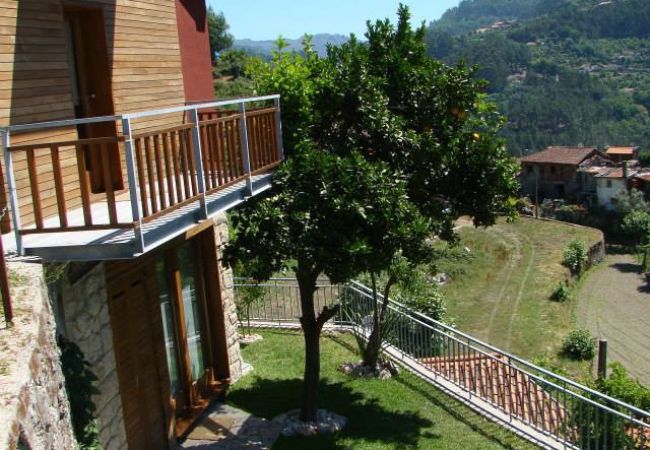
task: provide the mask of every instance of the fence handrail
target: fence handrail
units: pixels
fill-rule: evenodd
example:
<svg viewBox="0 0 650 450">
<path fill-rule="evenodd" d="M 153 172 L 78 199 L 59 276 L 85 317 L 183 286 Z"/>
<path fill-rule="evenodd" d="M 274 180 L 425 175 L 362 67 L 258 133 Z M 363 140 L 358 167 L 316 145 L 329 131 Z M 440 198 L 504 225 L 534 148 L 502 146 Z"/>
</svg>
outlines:
<svg viewBox="0 0 650 450">
<path fill-rule="evenodd" d="M 0 132 L 20 132 L 41 129 L 60 128 L 88 124 L 107 122 L 114 122 L 121 121 L 125 119 L 134 119 L 180 112 L 190 111 L 196 109 L 214 108 L 241 104 L 258 102 L 281 99 L 279 94 L 273 94 L 274 95 L 257 96 L 216 101 L 210 101 L 175 107 L 141 111 L 116 115 L 111 115 L 82 118 L 67 119 L 41 122 L 11 125 L 0 127 Z"/>
<path fill-rule="evenodd" d="M 423 314 L 413 310 L 405 305 L 390 298 L 388 303 L 397 305 L 401 308 L 409 311 L 409 313 L 433 324 L 481 345 L 490 350 L 500 354 L 544 374 L 555 378 L 571 386 L 603 399 L 630 410 L 631 411 L 644 416 L 650 419 L 650 412 L 642 410 L 634 406 L 590 388 L 565 377 L 548 370 L 517 356 L 482 341 L 455 328 L 431 318 Z M 357 281 L 352 281 L 351 284 L 365 292 L 359 292 L 369 296 L 370 289 Z M 378 293 L 377 296 L 383 300 L 382 294 Z"/>
<path fill-rule="evenodd" d="M 389 308 L 394 311 L 408 316 L 414 322 L 436 331 L 489 357 L 494 358 L 486 349 L 508 359 L 510 363 L 515 362 L 525 366 L 516 368 L 526 375 L 551 387 L 568 392 L 581 400 L 639 424 L 646 426 L 649 424 L 630 416 L 634 414 L 650 420 L 650 413 L 620 400 L 607 395 L 546 369 L 485 342 L 442 322 L 438 321 L 412 309 L 400 302 L 389 298 Z M 296 283 L 295 278 L 285 277 L 274 277 L 261 283 L 249 278 L 234 277 L 235 287 L 242 287 L 248 282 L 260 287 L 274 287 L 278 285 L 267 283 L 277 281 L 284 283 L 291 282 Z M 353 279 L 347 286 L 354 291 L 369 298 L 371 294 L 370 288 Z M 603 402 L 602 403 L 576 392 L 567 390 L 567 385 Z M 630 415 L 621 412 L 608 406 L 605 402 L 623 408 L 628 411 Z M 327 279 L 318 279 L 322 285 L 316 287 L 326 287 L 331 285 Z M 550 380 L 531 372 L 531 369 L 540 374 L 554 379 Z M 378 292 L 379 301 L 383 301 L 383 296 Z"/>
</svg>

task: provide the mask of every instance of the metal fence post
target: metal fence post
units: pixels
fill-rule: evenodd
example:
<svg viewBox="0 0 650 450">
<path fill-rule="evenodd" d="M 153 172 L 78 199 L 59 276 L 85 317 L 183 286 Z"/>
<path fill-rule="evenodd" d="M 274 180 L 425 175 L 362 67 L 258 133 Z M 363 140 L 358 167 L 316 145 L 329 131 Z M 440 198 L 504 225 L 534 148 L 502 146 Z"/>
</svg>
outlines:
<svg viewBox="0 0 650 450">
<path fill-rule="evenodd" d="M 244 170 L 247 176 L 246 183 L 247 196 L 253 196 L 253 191 L 251 169 L 249 149 L 248 135 L 246 115 L 246 106 L 242 101 L 239 105 L 240 119 L 240 142 L 241 142 Z"/>
<path fill-rule="evenodd" d="M 2 151 L 4 152 L 6 176 L 7 187 L 10 203 L 10 211 L 12 219 L 13 230 L 16 244 L 16 250 L 19 255 L 23 255 L 24 253 L 22 238 L 20 233 L 21 225 L 19 205 L 15 181 L 15 176 L 13 168 L 13 163 L 12 154 L 9 150 L 10 146 L 10 136 L 8 130 L 1 130 Z"/>
<path fill-rule="evenodd" d="M 200 211 L 201 219 L 207 219 L 208 215 L 205 191 L 205 183 L 204 172 L 200 134 L 200 128 L 198 112 L 198 108 L 194 108 L 189 111 L 191 124 L 193 122 L 192 133 L 192 140 L 194 155 L 198 190 L 201 195 L 200 200 Z"/>
<path fill-rule="evenodd" d="M 607 339 L 599 339 L 598 362 L 597 368 L 598 372 L 598 378 L 602 379 L 606 378 L 607 374 Z"/>
<path fill-rule="evenodd" d="M 142 227 L 142 211 L 138 191 L 137 170 L 136 172 L 133 140 L 130 118 L 122 118 L 122 128 L 124 140 L 125 158 L 130 201 L 134 226 L 135 242 L 136 248 L 139 253 L 143 253 L 145 248 Z"/>
<path fill-rule="evenodd" d="M 274 104 L 276 111 L 275 113 L 277 145 L 278 146 L 279 158 L 280 161 L 284 160 L 283 136 L 282 132 L 281 111 L 280 102 L 280 98 L 278 97 L 274 99 Z"/>
</svg>

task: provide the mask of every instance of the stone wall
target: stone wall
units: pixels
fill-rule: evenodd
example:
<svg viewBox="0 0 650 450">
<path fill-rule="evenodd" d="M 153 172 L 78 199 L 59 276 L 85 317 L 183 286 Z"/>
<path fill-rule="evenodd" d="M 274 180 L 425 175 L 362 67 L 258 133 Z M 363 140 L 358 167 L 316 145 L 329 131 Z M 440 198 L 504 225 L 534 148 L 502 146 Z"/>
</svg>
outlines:
<svg viewBox="0 0 650 450">
<path fill-rule="evenodd" d="M 220 214 L 214 219 L 215 225 L 214 227 L 217 250 L 217 255 L 221 278 L 220 280 L 221 292 L 221 298 L 223 307 L 225 322 L 226 339 L 230 369 L 231 382 L 234 383 L 242 376 L 243 370 L 243 362 L 241 357 L 239 341 L 238 326 L 238 320 L 235 303 L 233 280 L 233 274 L 230 268 L 226 269 L 222 264 L 222 255 L 224 246 L 228 243 L 229 233 L 227 219 L 225 214 Z"/>
<path fill-rule="evenodd" d="M 115 356 L 113 348 L 113 338 L 108 305 L 104 264 L 98 264 L 73 283 L 66 276 L 62 281 L 62 313 L 64 320 L 65 335 L 71 341 L 78 345 L 90 364 L 90 368 L 99 380 L 95 384 L 99 392 L 93 395 L 93 401 L 96 407 L 96 416 L 100 442 L 105 450 L 119 450 L 127 448 L 126 433 L 124 425 Z M 71 270 L 78 269 L 71 266 Z"/>
<path fill-rule="evenodd" d="M 76 450 L 76 443 L 73 433 L 68 399 L 60 363 L 60 352 L 56 342 L 55 323 L 45 284 L 41 264 L 13 262 L 8 265 L 13 275 L 10 284 L 15 315 L 14 328 L 5 328 L 4 322 L 0 327 L 0 449 L 16 449 L 20 443 L 22 447 L 34 450 Z"/>
</svg>

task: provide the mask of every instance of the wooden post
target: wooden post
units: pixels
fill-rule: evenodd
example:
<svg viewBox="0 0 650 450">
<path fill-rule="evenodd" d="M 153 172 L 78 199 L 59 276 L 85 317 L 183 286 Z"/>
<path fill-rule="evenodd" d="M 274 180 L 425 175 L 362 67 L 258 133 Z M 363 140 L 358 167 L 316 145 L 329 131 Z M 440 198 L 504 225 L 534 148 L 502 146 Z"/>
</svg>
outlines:
<svg viewBox="0 0 650 450">
<path fill-rule="evenodd" d="M 598 363 L 597 369 L 598 371 L 598 379 L 602 379 L 606 378 L 607 374 L 607 339 L 599 339 Z"/>
<path fill-rule="evenodd" d="M 1 233 L 0 236 L 0 293 L 2 296 L 3 308 L 5 320 L 7 327 L 13 327 L 13 309 L 10 295 L 8 271 L 6 264 L 4 252 L 4 248 Z M 0 221 L 7 213 L 7 207 L 0 214 Z"/>
</svg>

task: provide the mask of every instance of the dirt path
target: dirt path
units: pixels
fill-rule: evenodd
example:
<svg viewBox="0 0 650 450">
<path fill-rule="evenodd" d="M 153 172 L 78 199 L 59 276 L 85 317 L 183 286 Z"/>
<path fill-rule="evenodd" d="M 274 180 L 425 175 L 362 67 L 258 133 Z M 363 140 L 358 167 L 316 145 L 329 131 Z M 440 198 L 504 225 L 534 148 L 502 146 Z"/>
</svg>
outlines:
<svg viewBox="0 0 650 450">
<path fill-rule="evenodd" d="M 638 265 L 632 255 L 608 255 L 604 262 L 587 276 L 578 294 L 577 315 L 578 324 L 591 330 L 594 335 L 608 340 L 609 362 L 619 361 L 627 368 L 631 375 L 637 378 L 645 385 L 650 385 L 650 294 L 638 270 Z"/>
</svg>

